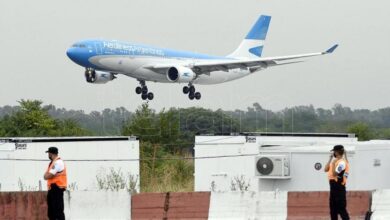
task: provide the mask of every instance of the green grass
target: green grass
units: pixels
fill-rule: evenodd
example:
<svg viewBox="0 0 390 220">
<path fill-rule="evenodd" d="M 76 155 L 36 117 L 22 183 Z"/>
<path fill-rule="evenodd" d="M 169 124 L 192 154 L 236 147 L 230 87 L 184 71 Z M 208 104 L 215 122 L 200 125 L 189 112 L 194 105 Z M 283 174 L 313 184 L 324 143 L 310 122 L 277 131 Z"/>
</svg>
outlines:
<svg viewBox="0 0 390 220">
<path fill-rule="evenodd" d="M 141 161 L 141 177 L 140 181 L 141 188 L 141 192 L 189 192 L 194 190 L 194 164 L 192 160 L 184 160 L 178 159 L 184 156 L 176 156 L 169 154 L 165 154 L 165 158 L 177 158 L 173 160 L 155 160 L 153 163 L 153 160 Z"/>
</svg>

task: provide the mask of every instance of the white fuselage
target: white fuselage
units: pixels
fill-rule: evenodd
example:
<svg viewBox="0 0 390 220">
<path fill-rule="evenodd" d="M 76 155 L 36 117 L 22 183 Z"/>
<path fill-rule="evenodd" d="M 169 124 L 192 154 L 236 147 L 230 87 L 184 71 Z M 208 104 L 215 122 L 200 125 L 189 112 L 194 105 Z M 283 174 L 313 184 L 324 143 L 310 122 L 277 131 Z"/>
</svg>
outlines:
<svg viewBox="0 0 390 220">
<path fill-rule="evenodd" d="M 203 61 L 195 59 L 173 58 L 166 58 L 147 56 L 135 56 L 127 55 L 129 56 L 113 55 L 98 55 L 90 58 L 88 61 L 104 70 L 108 70 L 111 72 L 120 73 L 141 80 L 165 83 L 172 83 L 164 72 L 156 72 L 143 67 L 155 64 L 160 64 L 185 65 L 192 62 Z M 234 80 L 240 78 L 247 76 L 251 73 L 248 69 L 243 70 L 243 69 L 239 68 L 225 71 L 213 71 L 208 74 L 200 74 L 193 82 L 193 84 L 216 84 Z"/>
</svg>

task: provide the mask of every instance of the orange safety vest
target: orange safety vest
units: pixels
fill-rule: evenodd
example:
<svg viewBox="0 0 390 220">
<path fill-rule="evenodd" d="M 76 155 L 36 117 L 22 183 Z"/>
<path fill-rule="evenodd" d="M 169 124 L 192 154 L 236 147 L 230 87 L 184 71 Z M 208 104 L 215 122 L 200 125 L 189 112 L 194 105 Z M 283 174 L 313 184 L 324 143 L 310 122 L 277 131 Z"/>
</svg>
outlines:
<svg viewBox="0 0 390 220">
<path fill-rule="evenodd" d="M 56 174 L 55 174 L 53 178 L 47 180 L 47 187 L 49 191 L 51 187 L 51 184 L 56 184 L 59 188 L 66 189 L 67 187 L 67 178 L 66 167 L 64 163 L 64 169 L 63 171 Z M 47 172 L 49 172 L 52 168 L 57 160 L 62 159 L 58 157 L 50 163 L 48 167 Z"/>
<path fill-rule="evenodd" d="M 333 180 L 337 182 L 340 181 L 342 185 L 346 185 L 347 180 L 349 173 L 349 162 L 344 159 L 340 159 L 335 163 L 335 167 L 334 168 L 332 163 L 330 163 L 328 173 L 328 178 L 329 180 Z M 339 173 L 337 175 L 337 172 L 335 177 L 333 174 L 333 172 L 338 165 L 341 161 L 344 161 L 346 166 L 345 165 L 345 169 Z"/>
</svg>

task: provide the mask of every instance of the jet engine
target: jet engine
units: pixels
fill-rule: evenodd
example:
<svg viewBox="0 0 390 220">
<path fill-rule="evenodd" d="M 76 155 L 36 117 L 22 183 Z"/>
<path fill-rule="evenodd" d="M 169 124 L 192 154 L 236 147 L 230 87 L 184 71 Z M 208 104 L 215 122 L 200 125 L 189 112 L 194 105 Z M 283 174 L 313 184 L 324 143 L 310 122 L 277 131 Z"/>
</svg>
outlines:
<svg viewBox="0 0 390 220">
<path fill-rule="evenodd" d="M 116 78 L 116 76 L 112 73 L 105 72 L 92 70 L 86 70 L 85 75 L 86 81 L 90 83 L 99 84 L 104 84 Z"/>
<path fill-rule="evenodd" d="M 186 83 L 190 82 L 195 79 L 196 75 L 190 68 L 185 67 L 181 66 L 176 66 L 178 67 L 171 67 L 167 70 L 166 75 L 167 75 L 167 79 L 172 82 Z"/>
</svg>

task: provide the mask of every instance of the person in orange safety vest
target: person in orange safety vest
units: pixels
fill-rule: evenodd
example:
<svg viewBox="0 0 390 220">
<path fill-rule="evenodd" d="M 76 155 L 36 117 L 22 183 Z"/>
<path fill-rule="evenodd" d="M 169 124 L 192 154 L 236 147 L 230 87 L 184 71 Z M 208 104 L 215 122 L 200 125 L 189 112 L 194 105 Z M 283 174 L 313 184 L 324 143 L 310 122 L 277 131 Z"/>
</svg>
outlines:
<svg viewBox="0 0 390 220">
<path fill-rule="evenodd" d="M 47 180 L 47 184 L 48 192 L 47 196 L 48 216 L 50 220 L 64 220 L 65 218 L 64 211 L 64 207 L 63 194 L 66 189 L 67 185 L 67 174 L 65 165 L 62 159 L 58 155 L 58 148 L 54 147 L 49 147 L 46 153 L 48 153 L 48 156 L 51 161 L 44 175 L 44 179 Z"/>
<path fill-rule="evenodd" d="M 327 172 L 330 186 L 330 196 L 329 200 L 330 212 L 331 220 L 337 220 L 339 214 L 343 220 L 350 220 L 349 215 L 346 208 L 347 204 L 346 197 L 346 186 L 347 180 L 349 173 L 349 165 L 343 145 L 337 145 L 333 147 L 333 148 L 328 162 L 325 167 L 325 172 Z"/>
</svg>

